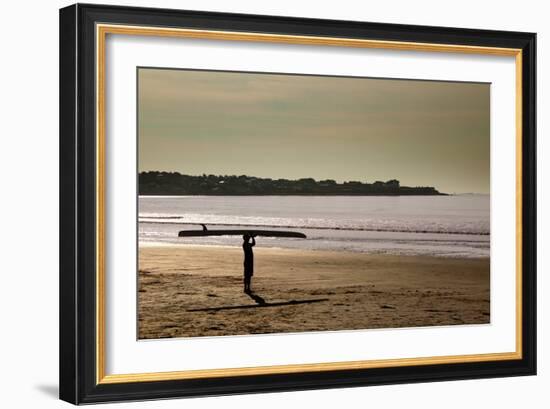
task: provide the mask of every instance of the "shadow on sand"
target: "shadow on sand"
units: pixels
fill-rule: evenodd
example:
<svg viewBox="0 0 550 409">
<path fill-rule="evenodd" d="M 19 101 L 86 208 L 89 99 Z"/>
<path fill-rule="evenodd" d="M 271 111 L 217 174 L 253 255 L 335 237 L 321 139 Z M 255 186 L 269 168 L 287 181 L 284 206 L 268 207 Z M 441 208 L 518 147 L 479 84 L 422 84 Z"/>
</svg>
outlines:
<svg viewBox="0 0 550 409">
<path fill-rule="evenodd" d="M 260 296 L 256 294 L 251 291 L 249 291 L 245 293 L 251 298 L 259 305 L 265 305 L 266 303 L 265 299 Z"/>
<path fill-rule="evenodd" d="M 256 305 L 245 305 L 227 306 L 206 308 L 192 309 L 187 310 L 188 312 L 211 311 L 220 311 L 225 310 L 244 309 L 255 308 L 270 307 L 283 306 L 324 302 L 330 300 L 327 298 L 312 299 L 302 300 L 295 300 L 280 302 L 266 302 L 264 298 L 252 292 L 245 293 L 256 302 Z"/>
</svg>

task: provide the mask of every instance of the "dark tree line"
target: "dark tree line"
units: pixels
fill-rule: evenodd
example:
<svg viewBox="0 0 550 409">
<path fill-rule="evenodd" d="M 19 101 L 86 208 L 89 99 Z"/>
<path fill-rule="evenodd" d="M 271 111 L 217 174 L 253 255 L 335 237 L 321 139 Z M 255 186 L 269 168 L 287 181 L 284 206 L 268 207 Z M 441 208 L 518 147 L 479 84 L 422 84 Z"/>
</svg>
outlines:
<svg viewBox="0 0 550 409">
<path fill-rule="evenodd" d="M 164 172 L 153 171 L 139 173 L 139 195 L 146 195 L 443 195 L 433 187 L 411 187 L 401 186 L 398 180 L 390 180 L 385 182 L 379 181 L 372 183 L 365 183 L 357 181 L 351 181 L 340 183 L 330 179 L 317 181 L 312 178 L 304 178 L 296 180 L 261 178 L 244 175 L 206 175 L 194 176 L 182 174 L 175 172 Z"/>
</svg>

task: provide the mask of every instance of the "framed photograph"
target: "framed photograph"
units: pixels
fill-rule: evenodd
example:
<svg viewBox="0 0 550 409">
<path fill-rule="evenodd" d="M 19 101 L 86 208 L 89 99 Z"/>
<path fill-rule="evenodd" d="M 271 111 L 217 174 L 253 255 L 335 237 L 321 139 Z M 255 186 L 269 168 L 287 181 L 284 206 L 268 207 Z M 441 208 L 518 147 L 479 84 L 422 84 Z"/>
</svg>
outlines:
<svg viewBox="0 0 550 409">
<path fill-rule="evenodd" d="M 528 33 L 91 5 L 74 5 L 60 10 L 60 399 L 77 404 L 97 402 L 358 386 L 536 374 L 535 71 L 536 34 Z"/>
</svg>

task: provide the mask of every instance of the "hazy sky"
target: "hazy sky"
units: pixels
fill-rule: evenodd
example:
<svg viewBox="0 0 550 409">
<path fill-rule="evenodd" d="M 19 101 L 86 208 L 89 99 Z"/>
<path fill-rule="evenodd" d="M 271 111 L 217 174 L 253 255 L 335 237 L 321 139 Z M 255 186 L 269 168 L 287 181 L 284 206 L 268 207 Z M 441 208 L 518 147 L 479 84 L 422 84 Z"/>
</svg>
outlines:
<svg viewBox="0 0 550 409">
<path fill-rule="evenodd" d="M 244 174 L 261 177 L 296 179 L 303 178 L 370 181 L 398 179 L 403 186 L 433 186 L 444 193 L 489 192 L 490 86 L 486 84 L 290 75 L 147 69 L 139 70 L 139 170 L 177 171 L 188 174 Z"/>
</svg>

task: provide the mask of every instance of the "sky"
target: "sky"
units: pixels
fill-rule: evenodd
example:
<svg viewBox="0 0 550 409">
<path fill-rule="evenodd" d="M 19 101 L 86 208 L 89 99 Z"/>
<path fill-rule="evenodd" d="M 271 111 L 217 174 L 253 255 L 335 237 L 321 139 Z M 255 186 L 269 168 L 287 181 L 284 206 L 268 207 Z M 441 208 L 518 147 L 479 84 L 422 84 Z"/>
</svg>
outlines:
<svg viewBox="0 0 550 409">
<path fill-rule="evenodd" d="M 397 179 L 405 186 L 432 186 L 444 193 L 490 193 L 490 84 L 298 75 L 140 68 L 138 72 L 138 113 L 139 171 L 176 171 L 187 174 L 246 175 L 258 177 L 296 179 L 310 177 L 320 180 L 375 182 Z"/>
</svg>

